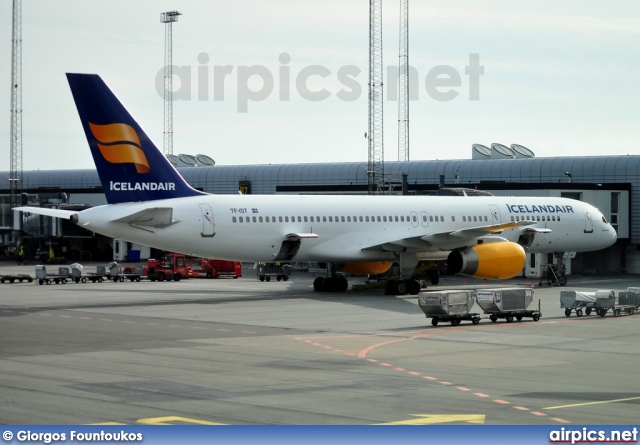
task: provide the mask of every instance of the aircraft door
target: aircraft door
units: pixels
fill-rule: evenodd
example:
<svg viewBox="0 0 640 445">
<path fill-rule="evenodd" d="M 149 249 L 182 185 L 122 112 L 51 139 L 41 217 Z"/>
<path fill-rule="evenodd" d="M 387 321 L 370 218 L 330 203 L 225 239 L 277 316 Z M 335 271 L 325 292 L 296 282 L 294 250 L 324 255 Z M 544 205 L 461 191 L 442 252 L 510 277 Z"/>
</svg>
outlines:
<svg viewBox="0 0 640 445">
<path fill-rule="evenodd" d="M 429 223 L 428 215 L 427 212 L 421 212 L 421 215 L 420 215 L 423 227 L 428 227 Z"/>
<path fill-rule="evenodd" d="M 203 225 L 201 235 L 203 237 L 211 237 L 215 236 L 215 227 L 213 213 L 211 208 L 209 204 L 200 204 L 200 207 L 202 215 L 202 223 Z"/>
<path fill-rule="evenodd" d="M 498 207 L 495 205 L 489 205 L 490 211 L 491 212 L 492 224 L 499 224 L 501 221 L 501 216 Z"/>
<path fill-rule="evenodd" d="M 593 233 L 593 224 L 592 217 L 587 209 L 586 211 L 585 209 L 585 226 L 584 233 Z"/>
</svg>

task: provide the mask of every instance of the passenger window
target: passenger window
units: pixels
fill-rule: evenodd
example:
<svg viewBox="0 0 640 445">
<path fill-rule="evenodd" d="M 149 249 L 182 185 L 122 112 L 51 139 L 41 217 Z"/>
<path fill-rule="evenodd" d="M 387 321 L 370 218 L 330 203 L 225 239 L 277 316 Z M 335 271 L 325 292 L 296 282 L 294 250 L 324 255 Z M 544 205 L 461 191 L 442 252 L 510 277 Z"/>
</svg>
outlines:
<svg viewBox="0 0 640 445">
<path fill-rule="evenodd" d="M 363 216 L 359 216 L 359 222 L 363 222 Z"/>
<path fill-rule="evenodd" d="M 452 216 L 451 218 L 452 222 L 455 222 L 455 216 Z"/>
<path fill-rule="evenodd" d="M 304 222 L 308 222 L 308 217 L 306 216 L 304 216 Z"/>
<path fill-rule="evenodd" d="M 377 216 L 377 221 L 380 222 L 381 222 L 381 217 L 379 216 Z"/>
<path fill-rule="evenodd" d="M 289 222 L 289 217 L 287 216 L 285 216 L 285 222 Z"/>
<path fill-rule="evenodd" d="M 262 223 L 263 222 L 263 218 L 261 215 L 259 218 L 259 222 Z"/>
<path fill-rule="evenodd" d="M 351 217 L 349 216 L 347 216 L 347 222 L 351 222 Z"/>
<path fill-rule="evenodd" d="M 395 222 L 399 222 L 399 219 L 397 215 L 395 217 Z"/>
<path fill-rule="evenodd" d="M 327 222 L 327 217 L 325 216 L 323 216 L 322 219 L 323 222 Z"/>
<path fill-rule="evenodd" d="M 328 217 L 329 221 L 329 222 L 333 222 L 333 217 L 331 216 Z"/>
<path fill-rule="evenodd" d="M 236 216 L 232 217 L 232 222 L 235 223 L 237 222 L 237 218 L 235 217 Z"/>
<path fill-rule="evenodd" d="M 432 222 L 433 222 L 433 216 L 429 216 L 429 221 Z M 426 217 L 423 216 L 423 221 L 427 222 L 426 221 Z"/>
</svg>

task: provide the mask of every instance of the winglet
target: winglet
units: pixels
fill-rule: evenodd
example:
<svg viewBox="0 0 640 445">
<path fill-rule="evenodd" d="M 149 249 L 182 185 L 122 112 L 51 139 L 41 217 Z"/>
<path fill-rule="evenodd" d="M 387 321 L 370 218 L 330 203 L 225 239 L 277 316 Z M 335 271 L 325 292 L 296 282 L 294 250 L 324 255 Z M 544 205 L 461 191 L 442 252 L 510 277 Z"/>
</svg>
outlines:
<svg viewBox="0 0 640 445">
<path fill-rule="evenodd" d="M 94 74 L 66 74 L 108 203 L 156 200 L 200 195 L 204 193 L 191 188 L 173 166 L 153 143 L 101 78 Z"/>
</svg>

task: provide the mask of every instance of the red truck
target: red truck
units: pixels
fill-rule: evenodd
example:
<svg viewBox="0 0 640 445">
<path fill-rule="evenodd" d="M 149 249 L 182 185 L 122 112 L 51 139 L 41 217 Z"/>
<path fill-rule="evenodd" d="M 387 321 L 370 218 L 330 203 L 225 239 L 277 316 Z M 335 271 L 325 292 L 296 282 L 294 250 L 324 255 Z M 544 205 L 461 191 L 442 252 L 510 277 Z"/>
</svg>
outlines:
<svg viewBox="0 0 640 445">
<path fill-rule="evenodd" d="M 159 260 L 149 259 L 146 269 L 144 273 L 151 281 L 179 280 L 189 278 L 189 270 L 185 256 L 181 254 L 173 253 L 167 253 Z"/>
<path fill-rule="evenodd" d="M 237 261 L 230 261 L 200 258 L 188 260 L 188 265 L 190 269 L 190 277 L 222 278 L 221 277 L 237 278 L 242 276 L 242 263 Z"/>
</svg>

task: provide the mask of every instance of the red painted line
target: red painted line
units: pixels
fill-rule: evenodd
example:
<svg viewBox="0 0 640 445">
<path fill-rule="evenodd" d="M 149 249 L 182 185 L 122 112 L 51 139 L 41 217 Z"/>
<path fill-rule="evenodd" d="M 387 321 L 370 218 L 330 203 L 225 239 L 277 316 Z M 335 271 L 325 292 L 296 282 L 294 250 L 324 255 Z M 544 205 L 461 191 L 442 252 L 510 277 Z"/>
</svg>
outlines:
<svg viewBox="0 0 640 445">
<path fill-rule="evenodd" d="M 525 411 L 530 411 L 530 409 L 525 407 L 519 406 L 513 406 L 513 408 L 518 410 Z"/>
<path fill-rule="evenodd" d="M 415 372 L 408 372 L 408 374 L 416 376 L 420 376 L 422 374 Z"/>
<path fill-rule="evenodd" d="M 122 323 L 131 324 L 135 324 L 135 322 L 127 320 L 123 320 Z"/>
<path fill-rule="evenodd" d="M 101 320 L 104 321 L 106 321 L 111 322 L 115 320 L 110 319 L 102 318 Z"/>
<path fill-rule="evenodd" d="M 241 331 L 241 333 L 252 334 L 256 334 L 256 332 L 250 331 Z"/>
<path fill-rule="evenodd" d="M 561 418 L 551 418 L 551 420 L 553 420 L 559 423 L 567 424 L 571 423 L 571 422 Z"/>
<path fill-rule="evenodd" d="M 179 325 L 175 325 L 172 324 L 168 326 L 171 327 L 176 328 L 180 328 L 183 326 Z"/>
<path fill-rule="evenodd" d="M 547 414 L 541 412 L 533 411 L 530 413 L 537 416 L 547 416 Z"/>
<path fill-rule="evenodd" d="M 444 385 L 449 386 L 453 385 L 453 383 L 445 381 L 439 381 L 440 384 Z"/>
<path fill-rule="evenodd" d="M 93 318 L 89 317 L 77 317 L 80 319 L 90 320 Z"/>
<path fill-rule="evenodd" d="M 465 387 L 456 387 L 456 389 L 463 391 L 470 391 L 470 389 Z"/>
<path fill-rule="evenodd" d="M 404 368 L 396 367 L 395 366 L 394 370 L 401 371 L 405 371 L 405 370 Z"/>
<path fill-rule="evenodd" d="M 323 346 L 323 348 L 328 349 L 334 349 L 330 346 Z"/>
<path fill-rule="evenodd" d="M 192 327 L 192 329 L 207 330 L 207 328 L 205 327 Z"/>
<path fill-rule="evenodd" d="M 510 402 L 504 400 L 498 399 L 494 399 L 493 401 L 500 404 L 510 404 Z"/>
<path fill-rule="evenodd" d="M 73 318 L 69 315 L 59 315 L 59 317 L 64 318 Z"/>
<path fill-rule="evenodd" d="M 487 398 L 491 396 L 488 395 L 483 393 L 472 393 L 475 395 L 479 397 Z"/>
<path fill-rule="evenodd" d="M 378 361 L 374 359 L 365 359 L 368 361 L 373 363 L 377 363 Z"/>
<path fill-rule="evenodd" d="M 382 366 L 384 366 L 389 367 L 393 365 L 386 363 L 382 362 L 378 363 Z"/>
<path fill-rule="evenodd" d="M 433 381 L 437 380 L 437 378 L 429 376 L 424 376 L 423 378 L 427 380 L 429 380 Z"/>
</svg>

